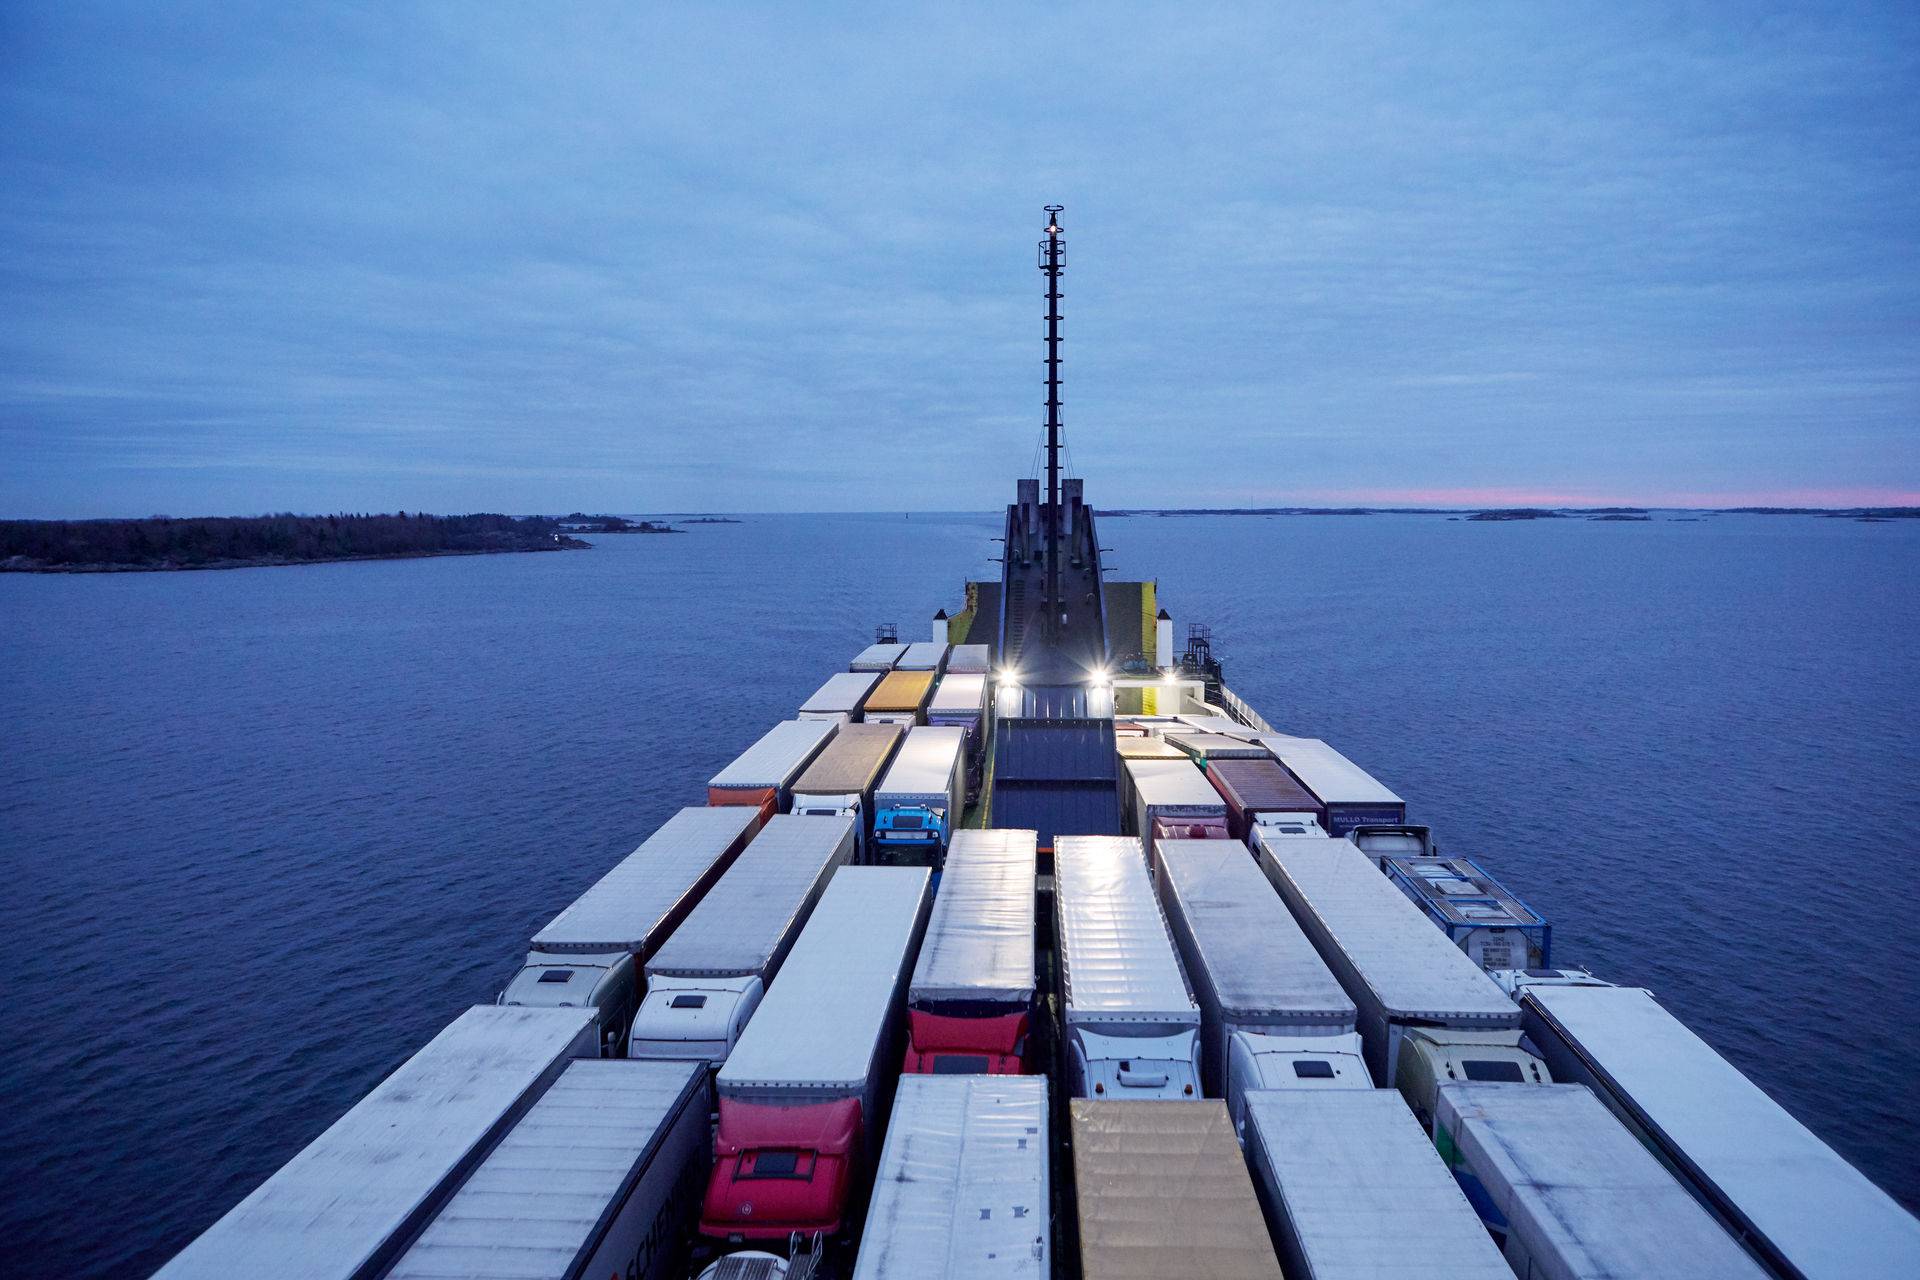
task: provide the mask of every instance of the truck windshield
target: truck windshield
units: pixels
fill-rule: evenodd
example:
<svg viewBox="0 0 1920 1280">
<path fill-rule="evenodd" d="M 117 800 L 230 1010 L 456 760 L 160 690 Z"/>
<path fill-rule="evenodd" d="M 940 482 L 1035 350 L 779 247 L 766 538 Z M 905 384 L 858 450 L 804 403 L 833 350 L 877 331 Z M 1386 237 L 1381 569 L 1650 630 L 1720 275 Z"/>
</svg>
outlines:
<svg viewBox="0 0 1920 1280">
<path fill-rule="evenodd" d="M 916 815 L 895 815 L 892 820 L 891 825 L 894 829 L 919 829 L 923 827 L 923 817 Z"/>
</svg>

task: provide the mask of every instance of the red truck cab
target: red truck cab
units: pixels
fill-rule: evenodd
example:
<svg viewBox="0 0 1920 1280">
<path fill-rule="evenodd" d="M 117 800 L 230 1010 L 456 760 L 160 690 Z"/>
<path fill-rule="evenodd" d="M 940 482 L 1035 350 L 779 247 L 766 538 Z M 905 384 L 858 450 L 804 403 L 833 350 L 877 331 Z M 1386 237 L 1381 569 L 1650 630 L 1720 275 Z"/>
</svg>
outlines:
<svg viewBox="0 0 1920 1280">
<path fill-rule="evenodd" d="M 910 1040 L 902 1065 L 902 1074 L 965 1074 L 1018 1075 L 1026 1073 L 1025 1055 L 1029 1029 L 1029 1015 L 1023 1012 L 987 1017 L 964 1017 L 942 1016 L 919 1009 L 909 1009 Z"/>
<path fill-rule="evenodd" d="M 792 1232 L 832 1234 L 840 1229 L 849 1187 L 857 1171 L 863 1140 L 860 1098 L 803 1106 L 759 1105 L 721 1098 L 714 1166 L 702 1212 L 700 1233 L 732 1240 L 787 1239 Z"/>
</svg>

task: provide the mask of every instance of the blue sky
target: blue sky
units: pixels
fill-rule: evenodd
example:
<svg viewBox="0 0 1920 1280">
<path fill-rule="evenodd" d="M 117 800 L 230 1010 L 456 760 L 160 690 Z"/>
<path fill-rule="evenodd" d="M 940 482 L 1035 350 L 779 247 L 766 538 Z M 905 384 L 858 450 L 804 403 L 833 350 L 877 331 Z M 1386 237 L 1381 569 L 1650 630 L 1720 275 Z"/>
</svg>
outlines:
<svg viewBox="0 0 1920 1280">
<path fill-rule="evenodd" d="M 0 515 L 46 517 L 294 511 L 987 509 L 1007 500 L 1044 422 L 1038 236 L 1047 202 L 1067 206 L 1066 416 L 1076 467 L 1100 505 L 1920 502 L 1920 9 L 1911 4 L 1219 4 L 890 5 L 389 3 L 0 5 Z"/>
</svg>

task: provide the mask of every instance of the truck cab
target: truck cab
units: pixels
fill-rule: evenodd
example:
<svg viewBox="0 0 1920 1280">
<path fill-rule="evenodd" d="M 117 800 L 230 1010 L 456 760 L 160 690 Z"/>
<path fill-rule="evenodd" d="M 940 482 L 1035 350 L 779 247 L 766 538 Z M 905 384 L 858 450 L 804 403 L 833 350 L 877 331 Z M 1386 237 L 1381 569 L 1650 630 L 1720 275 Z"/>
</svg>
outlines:
<svg viewBox="0 0 1920 1280">
<path fill-rule="evenodd" d="M 1103 1034 L 1080 1028 L 1069 1029 L 1070 1061 L 1075 1097 L 1105 1100 L 1192 1100 L 1200 1098 L 1200 1037 L 1197 1029 L 1137 1037 Z"/>
<path fill-rule="evenodd" d="M 863 796 L 858 793 L 842 795 L 795 795 L 791 811 L 794 815 L 835 817 L 857 817 L 861 814 Z"/>
<path fill-rule="evenodd" d="M 1395 1084 L 1425 1129 L 1432 1132 L 1439 1084 L 1451 1081 L 1501 1082 L 1516 1084 L 1553 1084 L 1552 1075 L 1520 1030 L 1470 1031 L 1439 1027 L 1409 1027 L 1405 1032 L 1398 1058 Z"/>
<path fill-rule="evenodd" d="M 635 1014 L 626 1057 L 670 1060 L 705 1059 L 715 1068 L 724 1063 L 764 996 L 764 986 L 759 976 L 747 975 L 727 977 L 657 976 Z"/>
<path fill-rule="evenodd" d="M 1311 1036 L 1288 1036 L 1241 1030 L 1228 1037 L 1227 1104 L 1238 1135 L 1245 1126 L 1245 1094 L 1251 1090 L 1302 1089 L 1372 1089 L 1374 1083 L 1364 1063 L 1362 1039 L 1356 1032 Z"/>
<path fill-rule="evenodd" d="M 874 864 L 879 865 L 920 866 L 940 870 L 948 835 L 946 809 L 920 805 L 905 805 L 878 809 L 875 814 L 874 841 Z"/>
<path fill-rule="evenodd" d="M 1256 815 L 1254 825 L 1256 832 L 1263 832 L 1270 838 L 1278 837 L 1312 839 L 1327 839 L 1327 833 L 1312 815 L 1303 813 L 1283 812 L 1264 812 Z"/>
<path fill-rule="evenodd" d="M 626 951 L 578 955 L 530 952 L 524 966 L 495 1001 L 498 1005 L 559 1008 L 592 1008 L 599 1011 L 600 1057 L 621 1057 L 624 1038 L 634 1013 L 637 984 L 633 957 Z"/>
</svg>

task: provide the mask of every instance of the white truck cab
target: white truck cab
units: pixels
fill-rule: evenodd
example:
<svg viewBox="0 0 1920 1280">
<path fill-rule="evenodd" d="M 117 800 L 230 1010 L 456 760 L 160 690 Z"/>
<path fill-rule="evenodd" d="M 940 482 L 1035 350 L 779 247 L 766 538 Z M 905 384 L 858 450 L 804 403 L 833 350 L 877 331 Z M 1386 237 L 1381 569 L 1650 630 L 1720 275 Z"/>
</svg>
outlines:
<svg viewBox="0 0 1920 1280">
<path fill-rule="evenodd" d="M 530 951 L 524 966 L 495 1001 L 498 1005 L 557 1008 L 591 1008 L 599 1011 L 601 1057 L 622 1056 L 622 1045 L 635 1005 L 636 977 L 633 957 L 626 951 L 600 954 L 557 954 Z"/>
<path fill-rule="evenodd" d="M 1617 985 L 1595 976 L 1583 969 L 1498 969 L 1487 971 L 1490 978 L 1517 1002 L 1528 987 L 1542 986 L 1609 987 Z"/>
<path fill-rule="evenodd" d="M 1237 1134 L 1243 1133 L 1245 1122 L 1245 1094 L 1252 1090 L 1301 1089 L 1371 1089 L 1374 1083 L 1364 1063 L 1362 1039 L 1357 1032 L 1317 1036 L 1274 1035 L 1240 1029 L 1228 1038 L 1227 1103 Z"/>
<path fill-rule="evenodd" d="M 1398 1057 L 1397 1075 L 1394 1083 L 1424 1127 L 1432 1131 L 1439 1085 L 1451 1081 L 1523 1084 L 1554 1084 L 1549 1070 L 1520 1030 L 1469 1031 L 1442 1027 L 1410 1027 L 1405 1030 Z"/>
<path fill-rule="evenodd" d="M 761 979 L 753 974 L 721 977 L 658 976 L 641 1002 L 628 1043 L 627 1057 L 681 1060 L 703 1058 L 716 1065 L 725 1061 L 766 993 Z"/>
<path fill-rule="evenodd" d="M 1283 837 L 1319 839 L 1327 839 L 1327 833 L 1312 815 L 1301 813 L 1273 812 L 1256 814 L 1254 825 L 1257 830 L 1265 833 L 1270 837 Z"/>
<path fill-rule="evenodd" d="M 1069 1031 L 1074 1093 L 1078 1097 L 1106 1100 L 1195 1100 L 1200 1098 L 1200 1039 L 1198 1029 L 1138 1037 L 1103 1034 L 1075 1027 Z"/>
<path fill-rule="evenodd" d="M 795 796 L 791 811 L 793 815 L 831 817 L 858 817 L 861 813 L 863 796 L 859 793 L 839 795 L 824 795 L 800 794 Z"/>
</svg>

